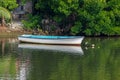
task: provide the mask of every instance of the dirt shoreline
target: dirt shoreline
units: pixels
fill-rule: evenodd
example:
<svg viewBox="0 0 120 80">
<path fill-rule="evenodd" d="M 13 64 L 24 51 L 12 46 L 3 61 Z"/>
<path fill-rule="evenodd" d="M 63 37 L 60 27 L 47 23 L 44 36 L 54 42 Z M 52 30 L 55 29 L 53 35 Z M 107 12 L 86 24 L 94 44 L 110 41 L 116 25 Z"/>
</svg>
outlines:
<svg viewBox="0 0 120 80">
<path fill-rule="evenodd" d="M 18 29 L 20 30 L 16 29 L 18 30 L 14 29 L 10 29 L 5 27 L 1 27 L 0 25 L 0 37 L 16 37 L 23 34 L 31 34 L 31 32 L 26 31 L 22 29 Z"/>
</svg>

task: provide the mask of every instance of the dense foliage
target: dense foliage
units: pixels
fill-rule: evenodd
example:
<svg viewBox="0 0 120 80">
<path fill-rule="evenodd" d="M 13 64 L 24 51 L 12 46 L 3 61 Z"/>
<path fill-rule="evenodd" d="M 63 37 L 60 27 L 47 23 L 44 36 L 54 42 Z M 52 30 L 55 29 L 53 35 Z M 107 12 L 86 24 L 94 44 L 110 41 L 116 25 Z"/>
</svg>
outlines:
<svg viewBox="0 0 120 80">
<path fill-rule="evenodd" d="M 52 26 L 54 25 L 57 30 L 59 28 L 60 28 L 63 34 L 81 35 L 96 36 L 105 35 L 109 36 L 114 35 L 120 35 L 120 0 L 32 0 L 33 4 L 33 16 L 39 15 L 39 16 L 41 19 L 37 25 L 43 26 L 42 25 L 41 23 L 43 18 L 44 19 L 51 21 Z M 51 28 L 51 26 L 49 23 L 49 27 Z M 45 24 L 44 27 L 46 26 Z M 39 18 L 38 20 L 40 20 Z M 30 25 L 29 27 L 31 27 Z M 54 21 L 54 24 L 53 23 Z M 33 26 L 32 27 L 33 29 Z"/>
<path fill-rule="evenodd" d="M 0 16 L 1 22 L 0 20 L 1 26 L 5 26 L 5 19 L 9 19 L 8 20 L 11 18 L 11 14 L 6 8 L 0 7 Z"/>
<path fill-rule="evenodd" d="M 17 5 L 16 0 L 0 0 L 0 6 L 5 8 L 9 10 L 12 10 L 18 6 L 18 3 Z"/>
<path fill-rule="evenodd" d="M 0 19 L 1 26 L 5 26 L 5 22 L 6 20 L 10 20 L 11 19 L 11 15 L 10 11 L 11 11 L 19 5 L 16 3 L 16 0 L 0 0 L 0 17 L 1 21 Z"/>
<path fill-rule="evenodd" d="M 3 16 L 6 18 L 10 19 L 11 17 L 11 16 L 10 12 L 6 9 L 2 7 L 0 7 L 0 17 L 4 17 Z"/>
</svg>

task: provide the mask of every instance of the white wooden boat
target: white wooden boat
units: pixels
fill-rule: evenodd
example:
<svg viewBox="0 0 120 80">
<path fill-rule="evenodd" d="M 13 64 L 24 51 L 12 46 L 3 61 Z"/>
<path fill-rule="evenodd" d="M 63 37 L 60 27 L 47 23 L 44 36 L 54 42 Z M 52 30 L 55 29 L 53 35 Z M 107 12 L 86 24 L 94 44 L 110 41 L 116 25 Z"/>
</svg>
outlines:
<svg viewBox="0 0 120 80">
<path fill-rule="evenodd" d="M 84 54 L 82 49 L 81 46 L 74 46 L 60 45 L 51 45 L 37 44 L 32 44 L 24 43 L 20 43 L 18 46 L 18 48 L 27 49 L 34 49 L 45 50 L 58 51 L 72 53 L 76 53 L 80 55 L 83 55 Z"/>
<path fill-rule="evenodd" d="M 48 44 L 53 44 L 66 45 L 80 45 L 82 41 L 84 38 L 83 36 L 52 36 L 38 35 L 22 35 L 18 37 L 18 40 L 21 42 L 34 43 Z"/>
</svg>

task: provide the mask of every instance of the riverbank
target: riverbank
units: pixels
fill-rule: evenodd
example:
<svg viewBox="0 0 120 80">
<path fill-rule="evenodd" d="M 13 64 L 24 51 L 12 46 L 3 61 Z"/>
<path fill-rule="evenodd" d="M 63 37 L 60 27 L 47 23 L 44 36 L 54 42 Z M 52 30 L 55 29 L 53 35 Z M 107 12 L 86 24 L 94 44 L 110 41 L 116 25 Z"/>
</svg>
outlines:
<svg viewBox="0 0 120 80">
<path fill-rule="evenodd" d="M 0 37 L 16 37 L 24 33 L 18 32 L 0 32 Z"/>
<path fill-rule="evenodd" d="M 16 37 L 22 34 L 30 34 L 32 32 L 25 31 L 25 30 L 21 28 L 22 29 L 18 28 L 20 29 L 12 29 L 5 27 L 0 26 L 0 37 Z"/>
</svg>

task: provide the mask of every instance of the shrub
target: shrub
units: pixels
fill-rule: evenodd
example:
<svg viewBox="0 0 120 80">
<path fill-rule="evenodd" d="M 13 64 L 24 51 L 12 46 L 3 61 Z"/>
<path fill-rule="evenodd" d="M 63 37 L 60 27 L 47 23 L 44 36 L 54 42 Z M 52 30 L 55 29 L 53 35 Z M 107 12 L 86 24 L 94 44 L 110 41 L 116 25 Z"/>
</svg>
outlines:
<svg viewBox="0 0 120 80">
<path fill-rule="evenodd" d="M 36 29 L 40 27 L 40 25 L 41 17 L 37 15 L 35 16 L 29 15 L 29 19 L 27 20 L 22 20 L 23 26 L 25 28 L 31 30 L 32 29 Z"/>
</svg>

